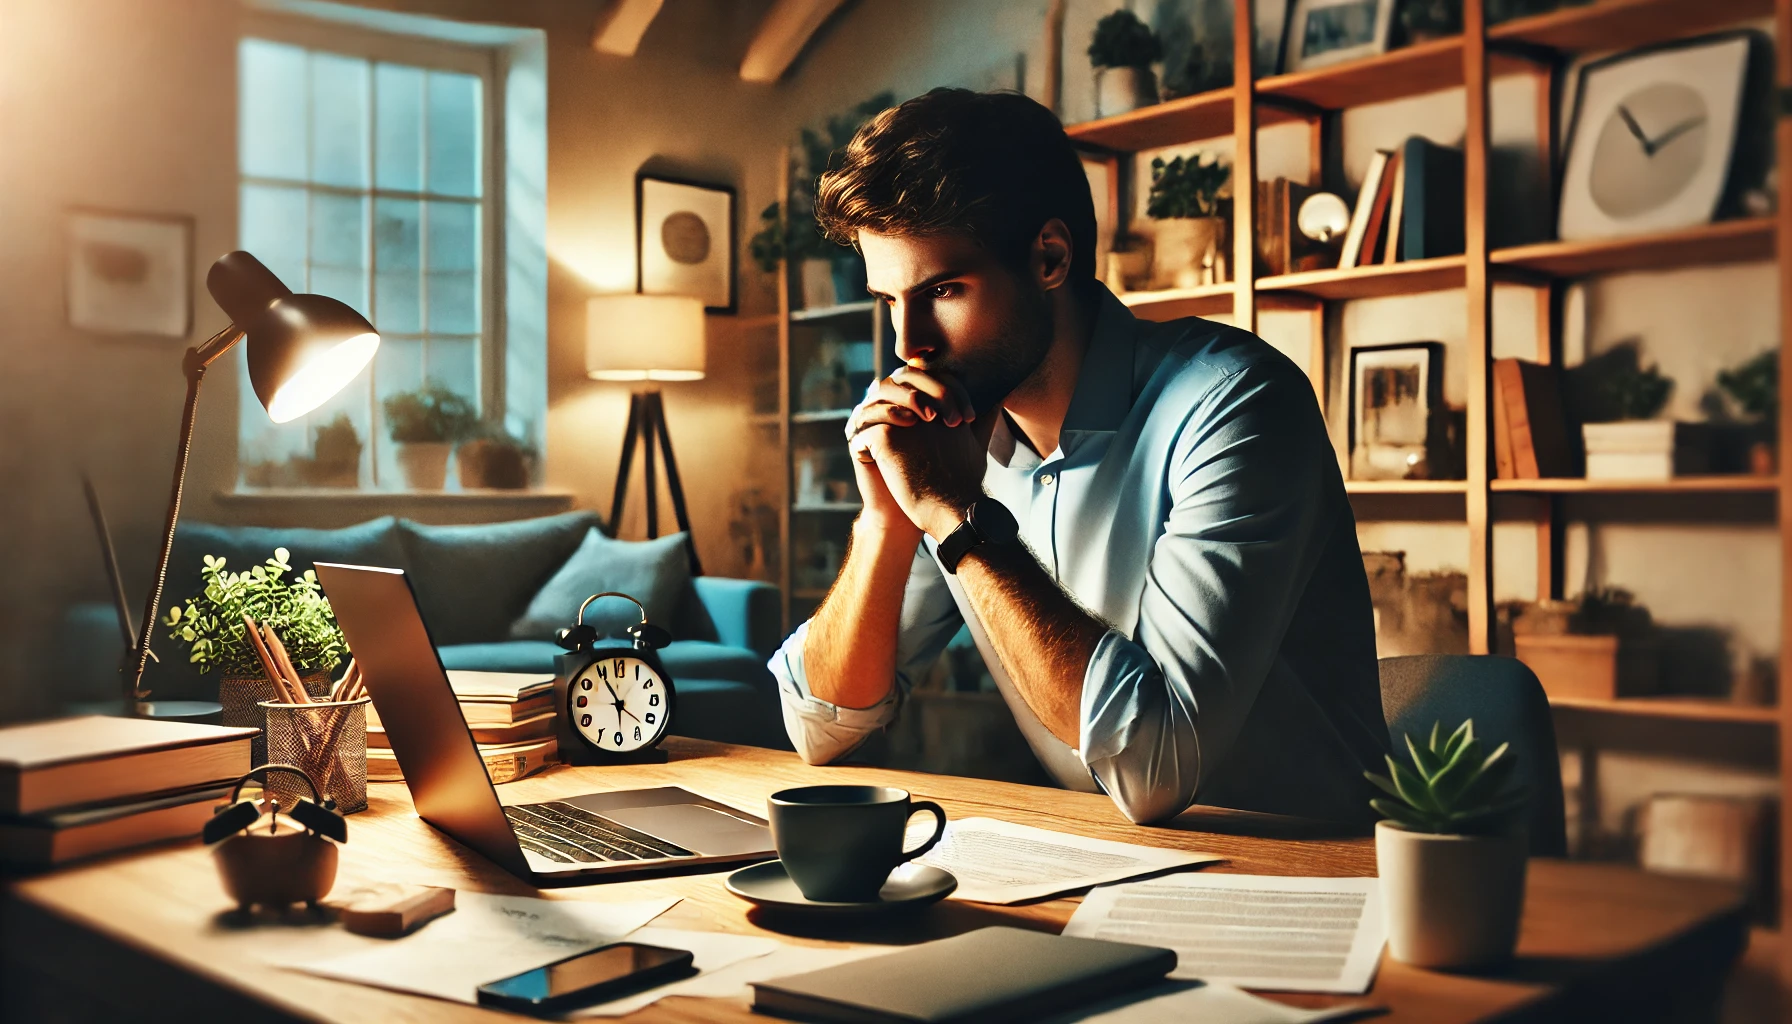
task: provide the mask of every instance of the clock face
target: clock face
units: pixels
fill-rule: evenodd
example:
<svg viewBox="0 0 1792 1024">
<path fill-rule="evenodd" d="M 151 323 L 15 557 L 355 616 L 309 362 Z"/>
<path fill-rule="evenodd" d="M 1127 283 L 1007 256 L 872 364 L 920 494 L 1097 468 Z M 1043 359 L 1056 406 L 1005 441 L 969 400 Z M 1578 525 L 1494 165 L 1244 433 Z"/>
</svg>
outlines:
<svg viewBox="0 0 1792 1024">
<path fill-rule="evenodd" d="M 670 692 L 665 681 L 649 662 L 627 654 L 596 660 L 581 671 L 568 686 L 568 715 L 577 732 L 600 749 L 615 753 L 627 753 L 649 747 L 661 738 L 670 722 Z"/>
<path fill-rule="evenodd" d="M 1669 204 L 1690 185 L 1708 156 L 1709 112 L 1700 93 L 1680 82 L 1660 82 L 1631 92 L 1615 106 L 1599 132 L 1594 148 L 1589 185 L 1592 200 L 1609 218 L 1624 219 L 1639 216 Z"/>
</svg>

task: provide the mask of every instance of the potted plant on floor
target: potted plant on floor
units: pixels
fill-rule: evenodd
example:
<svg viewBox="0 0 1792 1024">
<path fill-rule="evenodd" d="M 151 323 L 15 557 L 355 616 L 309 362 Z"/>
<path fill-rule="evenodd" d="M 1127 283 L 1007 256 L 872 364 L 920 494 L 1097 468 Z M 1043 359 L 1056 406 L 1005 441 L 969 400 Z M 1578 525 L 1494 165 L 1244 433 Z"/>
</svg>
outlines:
<svg viewBox="0 0 1792 1024">
<path fill-rule="evenodd" d="M 1150 28 L 1131 11 L 1123 8 L 1110 13 L 1098 21 L 1088 52 L 1096 77 L 1096 117 L 1109 117 L 1153 104 L 1158 95 L 1151 65 L 1162 58 L 1162 43 Z"/>
<path fill-rule="evenodd" d="M 478 422 L 477 411 L 466 398 L 432 381 L 428 381 L 419 389 L 392 395 L 384 400 L 383 408 L 391 439 L 399 446 L 396 453 L 407 490 L 441 490 L 445 485 L 448 458 L 457 443 L 471 435 Z"/>
<path fill-rule="evenodd" d="M 1223 243 L 1226 221 L 1220 216 L 1221 194 L 1231 177 L 1231 168 L 1212 157 L 1200 153 L 1192 157 L 1177 157 L 1167 162 L 1160 157 L 1152 159 L 1152 182 L 1146 212 L 1154 221 L 1155 234 L 1151 282 L 1154 288 L 1185 288 L 1225 281 Z"/>
<path fill-rule="evenodd" d="M 1769 349 L 1730 370 L 1720 371 L 1716 379 L 1718 386 L 1740 410 L 1752 429 L 1748 455 L 1748 469 L 1754 475 L 1773 475 L 1776 465 L 1775 445 L 1778 425 L 1778 349 Z"/>
<path fill-rule="evenodd" d="M 1376 850 L 1390 949 L 1403 962 L 1427 968 L 1465 968 L 1486 966 L 1510 959 L 1516 945 L 1525 887 L 1527 836 L 1517 817 L 1525 802 L 1524 794 L 1508 789 L 1515 762 L 1506 743 L 1486 755 L 1469 719 L 1443 740 L 1437 724 L 1424 747 L 1406 737 L 1411 767 L 1387 757 L 1389 776 L 1364 775 L 1388 796 L 1371 800 L 1371 806 L 1385 818 L 1376 825 Z"/>
</svg>

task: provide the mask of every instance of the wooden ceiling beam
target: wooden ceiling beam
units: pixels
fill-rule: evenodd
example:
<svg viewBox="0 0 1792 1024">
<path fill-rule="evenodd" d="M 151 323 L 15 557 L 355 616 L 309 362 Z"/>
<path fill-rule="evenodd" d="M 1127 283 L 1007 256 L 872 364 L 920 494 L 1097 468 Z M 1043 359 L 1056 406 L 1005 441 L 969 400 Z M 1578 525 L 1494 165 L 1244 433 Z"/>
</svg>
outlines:
<svg viewBox="0 0 1792 1024">
<path fill-rule="evenodd" d="M 635 55 L 646 32 L 662 8 L 664 0 L 615 0 L 595 26 L 591 46 L 598 52 L 630 58 Z"/>
<path fill-rule="evenodd" d="M 740 76 L 744 81 L 766 84 L 775 83 L 783 76 L 819 28 L 842 4 L 845 0 L 774 0 L 747 50 L 740 67 Z"/>
</svg>

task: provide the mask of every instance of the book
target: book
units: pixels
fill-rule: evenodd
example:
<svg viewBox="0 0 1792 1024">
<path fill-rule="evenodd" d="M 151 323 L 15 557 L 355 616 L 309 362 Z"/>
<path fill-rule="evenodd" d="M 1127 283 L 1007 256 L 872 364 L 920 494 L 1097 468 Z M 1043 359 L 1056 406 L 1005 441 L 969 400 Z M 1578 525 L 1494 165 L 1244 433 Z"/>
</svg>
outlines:
<svg viewBox="0 0 1792 1024">
<path fill-rule="evenodd" d="M 1340 269 L 1355 267 L 1363 250 L 1364 236 L 1368 223 L 1369 214 L 1380 188 L 1381 180 L 1392 153 L 1386 150 L 1377 150 L 1371 157 L 1352 215 L 1342 248 L 1338 265 Z"/>
<path fill-rule="evenodd" d="M 1118 992 L 1135 990 L 1161 979 L 1176 967 L 1177 955 L 1170 949 L 1095 939 L 1069 937 L 1010 927 L 986 928 L 807 973 L 753 983 L 753 1011 L 842 1024 L 945 1024 L 974 1021 L 983 1024 L 1040 1019 Z"/>
<path fill-rule="evenodd" d="M 214 808 L 229 795 L 234 782 L 183 790 L 138 801 L 47 813 L 30 817 L 0 819 L 0 863 L 18 867 L 41 868 L 151 843 L 197 836 L 214 813 Z"/>
<path fill-rule="evenodd" d="M 553 697 L 551 689 L 524 700 L 512 702 L 500 701 L 460 701 L 459 705 L 466 722 L 474 728 L 489 725 L 510 725 L 553 711 Z M 381 723 L 375 709 L 370 705 L 367 711 L 367 721 L 370 728 L 379 727 Z"/>
<path fill-rule="evenodd" d="M 250 769 L 250 742 L 258 729 L 92 715 L 0 728 L 0 815 L 20 816 L 171 791 L 239 777 Z"/>
<path fill-rule="evenodd" d="M 476 744 L 499 744 L 512 743 L 541 738 L 552 734 L 555 715 L 549 712 L 511 723 L 468 723 Z M 383 727 L 370 725 L 367 732 L 368 747 L 389 748 L 389 742 Z"/>
<path fill-rule="evenodd" d="M 493 784 L 499 784 L 515 780 L 536 772 L 557 760 L 558 745 L 556 739 L 551 736 L 547 738 L 508 744 L 476 744 Z M 370 745 L 367 752 L 367 777 L 372 782 L 403 781 L 403 771 L 390 748 L 378 748 Z"/>
<path fill-rule="evenodd" d="M 1504 389 L 1499 374 L 1492 376 L 1493 398 L 1493 444 L 1495 455 L 1496 479 L 1517 479 L 1517 473 L 1514 465 L 1509 423 L 1505 405 Z"/>
<path fill-rule="evenodd" d="M 1383 233 L 1385 240 L 1382 249 L 1381 263 L 1388 264 L 1396 262 L 1401 258 L 1401 234 L 1406 194 L 1406 181 L 1408 173 L 1408 164 L 1403 154 L 1397 154 L 1394 163 L 1395 168 L 1390 193 L 1390 205 Z"/>
<path fill-rule="evenodd" d="M 1390 155 L 1383 169 L 1369 214 L 1357 265 L 1369 265 L 1376 262 L 1386 231 L 1386 218 L 1391 203 L 1394 180 L 1397 176 L 1399 160 L 1398 152 Z"/>
<path fill-rule="evenodd" d="M 1495 394 L 1504 406 L 1508 440 L 1515 477 L 1522 479 L 1575 476 L 1577 457 L 1571 443 L 1560 394 L 1559 379 L 1556 368 L 1513 358 L 1507 358 L 1494 361 Z"/>
<path fill-rule="evenodd" d="M 1255 211 L 1257 248 L 1261 276 L 1271 276 L 1325 268 L 1329 263 L 1329 248 L 1302 234 L 1298 227 L 1298 211 L 1306 199 L 1321 190 L 1284 178 L 1258 183 L 1258 203 Z"/>
<path fill-rule="evenodd" d="M 1462 254 L 1465 250 L 1464 219 L 1464 164 L 1462 150 L 1436 144 L 1415 135 L 1406 140 L 1402 148 L 1402 168 L 1404 172 L 1404 201 L 1402 205 L 1402 259 L 1415 260 Z"/>
<path fill-rule="evenodd" d="M 517 673 L 452 670 L 447 672 L 449 683 L 458 700 L 487 702 L 491 701 L 508 702 L 522 701 L 552 689 L 554 679 L 535 673 Z"/>
</svg>

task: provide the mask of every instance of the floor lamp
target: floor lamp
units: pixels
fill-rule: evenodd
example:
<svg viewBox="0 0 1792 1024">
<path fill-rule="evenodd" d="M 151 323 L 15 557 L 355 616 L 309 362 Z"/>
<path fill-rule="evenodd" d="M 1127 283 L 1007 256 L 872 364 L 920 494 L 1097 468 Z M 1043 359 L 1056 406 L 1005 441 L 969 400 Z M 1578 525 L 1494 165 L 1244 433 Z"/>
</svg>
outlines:
<svg viewBox="0 0 1792 1024">
<path fill-rule="evenodd" d="M 705 372 L 704 306 L 699 298 L 667 295 L 618 294 L 593 297 L 588 301 L 586 359 L 588 377 L 596 380 L 642 382 L 692 381 L 702 379 Z M 624 436 L 610 514 L 610 529 L 618 531 L 636 448 L 640 445 L 644 462 L 646 527 L 649 538 L 658 537 L 658 493 L 655 446 L 663 457 L 667 483 L 678 528 L 684 532 L 692 575 L 703 574 L 691 534 L 687 508 L 659 389 L 651 386 L 631 394 L 628 426 Z"/>
<path fill-rule="evenodd" d="M 251 254 L 237 250 L 218 259 L 207 274 L 207 289 L 232 322 L 211 338 L 186 352 L 183 365 L 187 388 L 170 496 L 156 571 L 135 644 L 127 653 L 123 670 L 125 701 L 139 715 L 154 717 L 158 713 L 142 684 L 164 588 L 182 498 L 200 386 L 207 368 L 240 341 L 245 341 L 247 365 L 253 390 L 275 424 L 289 422 L 317 408 L 349 384 L 372 359 L 380 341 L 373 327 L 352 308 L 330 297 L 294 293 Z M 128 634 L 130 624 L 120 605 L 121 621 Z"/>
</svg>

